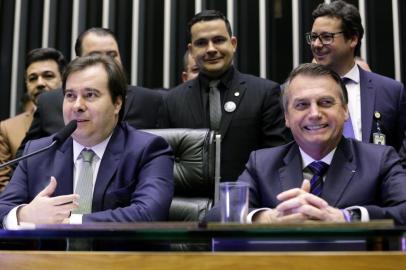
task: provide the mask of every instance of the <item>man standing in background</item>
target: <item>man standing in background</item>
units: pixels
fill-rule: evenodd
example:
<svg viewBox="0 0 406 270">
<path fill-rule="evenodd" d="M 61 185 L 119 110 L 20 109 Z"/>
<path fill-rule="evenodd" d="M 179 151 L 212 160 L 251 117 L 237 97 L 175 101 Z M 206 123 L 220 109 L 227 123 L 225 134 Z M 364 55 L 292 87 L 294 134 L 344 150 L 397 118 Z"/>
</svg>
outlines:
<svg viewBox="0 0 406 270">
<path fill-rule="evenodd" d="M 306 39 L 311 48 L 315 62 L 329 67 L 341 76 L 348 90 L 349 101 L 348 106 L 350 117 L 344 126 L 344 135 L 365 142 L 390 145 L 399 151 L 406 126 L 406 98 L 403 84 L 392 79 L 378 74 L 366 71 L 356 64 L 355 58 L 360 49 L 364 31 L 359 12 L 356 7 L 343 1 L 339 0 L 328 3 L 322 3 L 312 13 L 314 21 L 311 32 L 306 34 Z"/>
<path fill-rule="evenodd" d="M 169 91 L 162 110 L 160 127 L 167 128 L 209 128 L 221 135 L 221 181 L 235 181 L 242 171 L 251 151 L 259 148 L 277 146 L 285 143 L 290 140 L 290 134 L 285 126 L 279 99 L 280 89 L 277 83 L 250 75 L 241 73 L 233 66 L 233 59 L 237 46 L 237 38 L 232 33 L 229 21 L 221 12 L 214 10 L 205 10 L 195 15 L 189 23 L 190 41 L 188 47 L 199 68 L 199 76 L 180 85 Z"/>
</svg>

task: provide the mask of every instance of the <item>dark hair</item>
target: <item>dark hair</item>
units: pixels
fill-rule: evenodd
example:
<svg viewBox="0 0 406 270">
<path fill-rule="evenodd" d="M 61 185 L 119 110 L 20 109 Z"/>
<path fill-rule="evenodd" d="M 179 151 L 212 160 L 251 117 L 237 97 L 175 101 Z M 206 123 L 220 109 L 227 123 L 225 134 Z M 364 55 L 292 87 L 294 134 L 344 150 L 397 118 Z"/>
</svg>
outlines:
<svg viewBox="0 0 406 270">
<path fill-rule="evenodd" d="M 63 80 L 62 84 L 64 94 L 66 89 L 66 83 L 67 79 L 72 73 L 76 72 L 81 71 L 89 67 L 97 65 L 102 65 L 107 73 L 108 79 L 108 88 L 113 104 L 117 99 L 120 95 L 122 99 L 122 105 L 121 109 L 119 113 L 119 122 L 123 119 L 125 100 L 127 89 L 127 84 L 126 77 L 123 70 L 111 57 L 100 55 L 90 55 L 88 56 L 80 57 L 76 58 L 69 63 L 63 76 Z"/>
<path fill-rule="evenodd" d="M 81 33 L 76 40 L 75 45 L 75 50 L 76 56 L 82 56 L 82 43 L 85 36 L 92 33 L 98 36 L 111 36 L 116 42 L 118 45 L 115 35 L 110 29 L 97 27 L 93 27 L 93 28 L 88 29 Z"/>
<path fill-rule="evenodd" d="M 284 89 L 282 95 L 282 104 L 285 111 L 287 111 L 288 105 L 288 94 L 290 86 L 291 81 L 296 77 L 300 75 L 310 76 L 315 77 L 328 76 L 334 80 L 340 87 L 341 91 L 341 100 L 343 104 L 348 104 L 348 97 L 347 90 L 339 75 L 334 71 L 328 67 L 324 65 L 313 63 L 306 63 L 300 65 L 291 71 L 287 80 L 286 80 Z"/>
<path fill-rule="evenodd" d="M 202 21 L 206 21 L 217 20 L 219 19 L 224 21 L 229 35 L 232 36 L 232 32 L 230 24 L 226 16 L 219 11 L 215 10 L 204 10 L 196 14 L 188 23 L 188 30 L 191 40 L 191 29 L 194 24 Z"/>
<path fill-rule="evenodd" d="M 63 54 L 59 51 L 53 48 L 37 48 L 32 50 L 28 53 L 26 57 L 25 68 L 27 70 L 29 66 L 35 62 L 41 61 L 52 60 L 56 62 L 58 66 L 59 71 L 61 75 L 63 74 L 67 63 L 65 59 Z"/>
<path fill-rule="evenodd" d="M 353 5 L 340 0 L 336 0 L 338 1 L 333 1 L 329 4 L 325 3 L 319 4 L 317 8 L 313 11 L 312 15 L 314 20 L 319 17 L 324 17 L 324 16 L 341 19 L 341 31 L 343 31 L 344 37 L 348 39 L 354 36 L 358 36 L 358 43 L 354 51 L 354 55 L 358 53 L 360 49 L 361 45 L 361 41 L 364 34 L 364 30 L 362 24 L 361 17 L 357 8 Z"/>
</svg>

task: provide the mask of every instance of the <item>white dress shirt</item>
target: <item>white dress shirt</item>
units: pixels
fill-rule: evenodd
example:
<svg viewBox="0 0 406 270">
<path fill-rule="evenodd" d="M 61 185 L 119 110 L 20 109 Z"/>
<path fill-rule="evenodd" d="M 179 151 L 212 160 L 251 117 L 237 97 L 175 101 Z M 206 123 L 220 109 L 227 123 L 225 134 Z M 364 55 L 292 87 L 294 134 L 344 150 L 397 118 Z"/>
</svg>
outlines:
<svg viewBox="0 0 406 270">
<path fill-rule="evenodd" d="M 362 132 L 361 109 L 361 97 L 360 74 L 358 65 L 354 64 L 354 65 L 348 73 L 343 76 L 343 78 L 347 78 L 350 80 L 346 84 L 347 91 L 348 95 L 348 107 L 354 132 L 355 139 L 362 142 Z"/>
</svg>

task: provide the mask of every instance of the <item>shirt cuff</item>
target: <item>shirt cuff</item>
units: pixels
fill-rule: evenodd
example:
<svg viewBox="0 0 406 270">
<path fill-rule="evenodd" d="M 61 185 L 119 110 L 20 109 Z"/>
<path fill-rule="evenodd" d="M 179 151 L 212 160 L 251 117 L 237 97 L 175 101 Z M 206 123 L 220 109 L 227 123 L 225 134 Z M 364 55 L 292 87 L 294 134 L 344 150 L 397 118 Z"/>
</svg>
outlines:
<svg viewBox="0 0 406 270">
<path fill-rule="evenodd" d="M 368 211 L 365 207 L 359 206 L 353 206 L 345 208 L 345 210 L 359 210 L 361 214 L 361 218 L 360 221 L 362 222 L 366 222 L 370 221 L 370 219 Z"/>
<path fill-rule="evenodd" d="M 71 214 L 70 218 L 69 219 L 69 224 L 82 224 L 82 219 L 83 215 L 81 214 Z"/>
<path fill-rule="evenodd" d="M 13 208 L 4 218 L 3 221 L 3 227 L 6 229 L 10 230 L 29 229 L 33 229 L 35 228 L 35 224 L 34 223 L 26 222 L 18 222 L 17 213 L 17 212 L 20 208 L 21 207 L 25 206 L 27 204 L 23 204 Z"/>
<path fill-rule="evenodd" d="M 252 217 L 257 213 L 261 211 L 272 210 L 271 208 L 258 208 L 260 209 L 256 209 L 250 212 L 247 217 L 247 223 L 250 224 L 252 223 Z"/>
</svg>

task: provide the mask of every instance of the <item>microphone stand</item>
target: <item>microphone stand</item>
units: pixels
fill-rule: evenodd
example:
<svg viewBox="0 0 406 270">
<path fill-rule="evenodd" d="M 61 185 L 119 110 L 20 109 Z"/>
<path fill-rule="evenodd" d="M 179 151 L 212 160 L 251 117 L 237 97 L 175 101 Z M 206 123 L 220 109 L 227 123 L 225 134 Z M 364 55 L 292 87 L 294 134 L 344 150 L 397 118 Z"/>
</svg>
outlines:
<svg viewBox="0 0 406 270">
<path fill-rule="evenodd" d="M 58 141 L 59 140 L 54 140 L 49 146 L 40 149 L 23 156 L 21 156 L 18 158 L 11 160 L 0 165 L 0 169 L 7 166 L 17 162 L 23 159 L 25 159 L 32 156 L 40 153 L 49 149 L 55 145 Z"/>
</svg>

